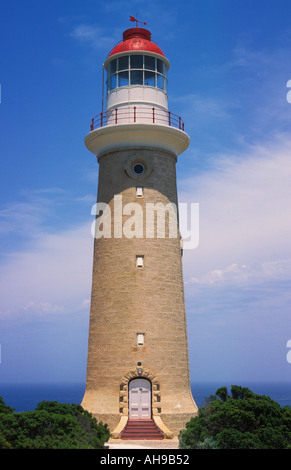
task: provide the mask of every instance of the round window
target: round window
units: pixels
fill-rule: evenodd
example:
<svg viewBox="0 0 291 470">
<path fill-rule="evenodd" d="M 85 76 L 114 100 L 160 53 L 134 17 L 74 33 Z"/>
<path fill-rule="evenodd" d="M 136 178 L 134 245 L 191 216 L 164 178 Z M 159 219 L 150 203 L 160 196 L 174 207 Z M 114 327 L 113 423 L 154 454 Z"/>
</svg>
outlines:
<svg viewBox="0 0 291 470">
<path fill-rule="evenodd" d="M 140 163 L 135 163 L 133 166 L 133 172 L 138 175 L 140 175 L 144 173 L 145 169 L 144 165 Z"/>
</svg>

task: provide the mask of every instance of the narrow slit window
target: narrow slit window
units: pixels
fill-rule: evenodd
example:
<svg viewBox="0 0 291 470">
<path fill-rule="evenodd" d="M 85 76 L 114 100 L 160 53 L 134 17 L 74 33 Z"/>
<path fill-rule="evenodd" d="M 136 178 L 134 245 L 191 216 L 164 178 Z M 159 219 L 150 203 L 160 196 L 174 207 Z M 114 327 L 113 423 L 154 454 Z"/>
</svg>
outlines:
<svg viewBox="0 0 291 470">
<path fill-rule="evenodd" d="M 136 265 L 138 268 L 142 268 L 144 265 L 144 256 L 140 255 L 136 256 Z"/>
<path fill-rule="evenodd" d="M 144 334 L 142 333 L 138 333 L 137 336 L 137 344 L 139 345 L 143 345 L 144 343 Z"/>
<path fill-rule="evenodd" d="M 143 188 L 141 187 L 136 187 L 136 196 L 139 197 L 143 197 Z"/>
</svg>

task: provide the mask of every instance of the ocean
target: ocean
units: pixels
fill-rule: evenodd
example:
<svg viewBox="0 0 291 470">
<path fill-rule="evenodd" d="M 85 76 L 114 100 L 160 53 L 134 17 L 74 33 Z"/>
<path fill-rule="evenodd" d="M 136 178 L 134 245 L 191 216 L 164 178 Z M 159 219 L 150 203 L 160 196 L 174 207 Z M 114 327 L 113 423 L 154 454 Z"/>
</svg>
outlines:
<svg viewBox="0 0 291 470">
<path fill-rule="evenodd" d="M 40 401 L 57 401 L 61 403 L 73 403 L 80 404 L 84 395 L 85 387 L 85 383 L 63 384 L 0 384 L 0 395 L 8 406 L 15 408 L 15 411 L 18 412 L 34 410 Z M 274 383 L 260 382 L 252 383 L 233 383 L 247 387 L 254 392 L 259 394 L 268 396 L 282 406 L 288 405 L 291 406 L 291 382 L 287 383 Z M 194 399 L 198 407 L 202 407 L 206 398 L 215 393 L 218 388 L 222 386 L 227 386 L 230 394 L 230 384 L 209 382 L 210 383 L 192 383 L 191 388 Z"/>
</svg>

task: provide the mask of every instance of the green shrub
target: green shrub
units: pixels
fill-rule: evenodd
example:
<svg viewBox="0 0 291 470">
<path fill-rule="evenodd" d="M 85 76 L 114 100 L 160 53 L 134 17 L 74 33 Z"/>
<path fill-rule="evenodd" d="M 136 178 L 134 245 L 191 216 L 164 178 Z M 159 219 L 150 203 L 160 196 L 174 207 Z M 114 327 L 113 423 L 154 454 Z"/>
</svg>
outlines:
<svg viewBox="0 0 291 470">
<path fill-rule="evenodd" d="M 279 404 L 272 400 L 267 396 L 255 394 L 247 388 L 235 385 L 231 386 L 231 396 L 227 391 L 227 387 L 222 387 L 217 390 L 214 396 L 210 396 L 205 406 L 199 409 L 197 416 L 192 418 L 186 425 L 186 429 L 181 431 L 179 435 L 179 445 L 181 449 L 201 448 L 236 449 L 284 449 L 291 448 L 291 408 L 287 406 L 282 408 Z"/>
<path fill-rule="evenodd" d="M 0 402 L 0 448 L 37 449 L 99 449 L 104 448 L 104 444 L 108 441 L 110 434 L 107 424 L 98 423 L 94 417 L 79 405 L 71 404 L 61 404 L 57 402 L 41 402 L 34 411 L 15 413 L 14 410 L 6 406 L 1 397 Z"/>
</svg>

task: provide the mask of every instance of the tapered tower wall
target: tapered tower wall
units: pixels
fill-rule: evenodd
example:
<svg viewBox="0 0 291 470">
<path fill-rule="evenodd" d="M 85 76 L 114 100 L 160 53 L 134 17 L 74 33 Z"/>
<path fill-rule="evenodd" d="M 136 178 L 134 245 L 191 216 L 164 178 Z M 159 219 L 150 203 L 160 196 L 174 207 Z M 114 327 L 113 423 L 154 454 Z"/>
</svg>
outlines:
<svg viewBox="0 0 291 470">
<path fill-rule="evenodd" d="M 86 391 L 82 405 L 91 411 L 97 419 L 108 423 L 112 431 L 122 416 L 128 416 L 128 398 L 127 393 L 128 381 L 135 376 L 148 376 L 152 383 L 152 415 L 160 417 L 173 433 L 177 434 L 197 411 L 190 388 L 187 335 L 179 227 L 175 238 L 169 238 L 168 224 L 170 219 L 166 217 L 165 238 L 157 238 L 157 216 L 154 220 L 154 238 L 146 237 L 148 228 L 147 209 L 149 203 L 166 205 L 171 202 L 178 209 L 176 181 L 176 155 L 160 149 L 150 148 L 125 148 L 99 155 L 99 168 L 98 201 L 109 205 L 111 216 L 111 237 L 95 239 L 89 337 Z M 120 238 L 120 222 L 125 231 L 132 215 L 117 214 L 116 195 L 121 196 L 123 209 L 128 203 L 137 203 L 141 209 L 142 217 L 137 218 L 135 212 L 135 221 L 143 226 L 142 238 L 127 238 L 130 232 Z M 132 172 L 132 165 L 137 160 L 145 165 L 145 174 L 138 176 Z M 144 257 L 144 267 L 136 267 L 136 259 L 139 255 Z M 144 345 L 137 345 L 138 333 L 144 334 Z M 143 197 L 136 197 L 136 187 L 143 187 Z"/>
</svg>

